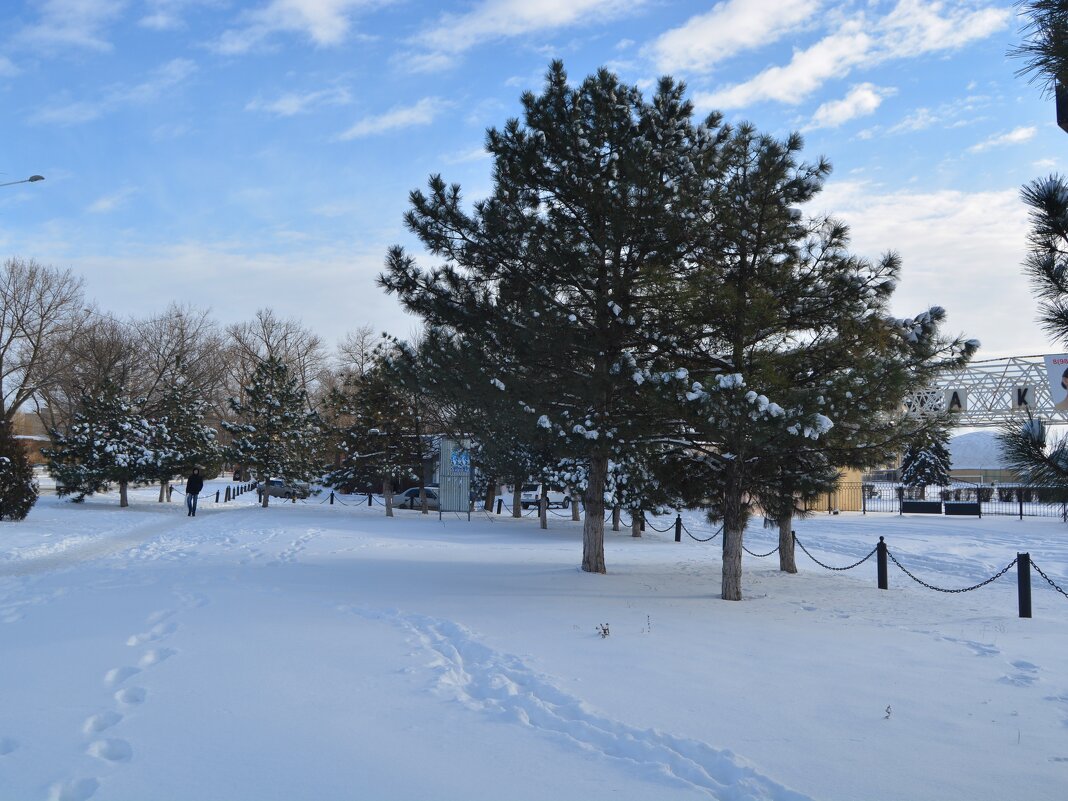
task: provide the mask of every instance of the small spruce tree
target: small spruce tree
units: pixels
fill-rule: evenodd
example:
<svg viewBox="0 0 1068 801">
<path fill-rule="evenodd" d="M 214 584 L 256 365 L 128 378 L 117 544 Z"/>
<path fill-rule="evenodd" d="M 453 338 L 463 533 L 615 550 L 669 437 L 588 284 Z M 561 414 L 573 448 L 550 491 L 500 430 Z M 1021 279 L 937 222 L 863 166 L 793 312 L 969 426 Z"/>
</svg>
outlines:
<svg viewBox="0 0 1068 801">
<path fill-rule="evenodd" d="M 942 429 L 931 431 L 924 437 L 909 444 L 902 459 L 901 476 L 902 484 L 917 491 L 922 498 L 926 486 L 947 486 L 950 479 L 951 459 L 948 447 L 948 432 Z"/>
<path fill-rule="evenodd" d="M 120 507 L 128 507 L 128 488 L 130 483 L 150 478 L 155 455 L 151 448 L 153 436 L 152 426 L 114 382 L 107 380 L 95 392 L 83 396 L 71 426 L 65 433 L 52 431 L 53 446 L 44 452 L 49 459 L 49 470 L 56 479 L 59 495 L 74 495 L 75 502 L 80 502 L 88 495 L 106 490 L 113 484 L 118 484 L 120 492 Z"/>
<path fill-rule="evenodd" d="M 14 438 L 11 421 L 0 417 L 0 518 L 17 521 L 25 519 L 38 497 L 38 485 L 34 477 L 32 468 L 23 445 Z"/>
<path fill-rule="evenodd" d="M 319 443 L 321 431 L 318 417 L 309 407 L 308 399 L 297 378 L 291 375 L 285 363 L 277 357 L 270 357 L 258 364 L 244 392 L 245 401 L 230 398 L 230 407 L 238 418 L 237 422 L 222 421 L 222 426 L 234 436 L 229 451 L 230 459 L 247 467 L 264 482 L 271 478 L 279 478 L 285 481 L 308 481 L 322 469 Z M 263 507 L 269 506 L 269 495 L 265 490 L 260 501 Z"/>
</svg>

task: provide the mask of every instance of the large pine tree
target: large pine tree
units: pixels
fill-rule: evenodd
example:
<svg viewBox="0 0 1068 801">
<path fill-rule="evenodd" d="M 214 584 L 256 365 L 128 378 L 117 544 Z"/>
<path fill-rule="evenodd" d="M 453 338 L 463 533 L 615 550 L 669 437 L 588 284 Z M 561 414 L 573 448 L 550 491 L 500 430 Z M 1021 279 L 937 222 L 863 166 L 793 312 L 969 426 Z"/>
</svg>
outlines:
<svg viewBox="0 0 1068 801">
<path fill-rule="evenodd" d="M 265 485 L 269 478 L 279 478 L 285 481 L 308 481 L 321 471 L 320 425 L 317 415 L 310 410 L 307 396 L 296 377 L 292 376 L 285 363 L 277 357 L 270 357 L 258 363 L 243 393 L 244 401 L 231 397 L 229 404 L 238 421 L 223 421 L 222 425 L 234 437 L 228 451 L 232 460 L 248 467 Z M 263 507 L 269 506 L 269 495 L 265 490 L 260 501 Z"/>
<path fill-rule="evenodd" d="M 700 170 L 695 166 L 716 143 L 718 116 L 696 125 L 682 86 L 663 78 L 649 101 L 604 69 L 573 87 L 559 62 L 551 65 L 543 93 L 522 95 L 523 118 L 487 132 L 487 146 L 494 164 L 492 195 L 465 211 L 459 187 L 432 176 L 428 193 L 413 192 L 405 224 L 443 265 L 424 271 L 399 247 L 391 250 L 381 284 L 432 326 L 479 341 L 476 350 L 485 355 L 484 379 L 472 385 L 486 393 L 490 381 L 529 417 L 531 431 L 541 426 L 579 466 L 586 497 L 582 570 L 605 573 L 603 513 L 612 466 L 624 464 L 620 452 L 635 453 L 662 436 L 656 392 L 634 376 L 668 359 L 657 321 L 671 316 L 677 296 L 670 277 L 689 247 Z"/>
</svg>

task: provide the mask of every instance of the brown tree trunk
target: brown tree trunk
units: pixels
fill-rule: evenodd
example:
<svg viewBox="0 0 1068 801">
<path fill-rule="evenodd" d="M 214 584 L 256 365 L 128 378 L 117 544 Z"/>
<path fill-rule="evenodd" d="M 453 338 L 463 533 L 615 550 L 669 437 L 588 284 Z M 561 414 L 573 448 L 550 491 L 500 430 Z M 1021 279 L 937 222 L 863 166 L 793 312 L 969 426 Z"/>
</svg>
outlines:
<svg viewBox="0 0 1068 801">
<path fill-rule="evenodd" d="M 742 599 L 741 581 L 742 573 L 743 533 L 746 522 L 739 477 L 732 476 L 728 479 L 723 501 L 723 543 L 721 596 L 723 600 L 738 601 Z"/>
<path fill-rule="evenodd" d="M 576 490 L 571 490 L 571 507 L 572 521 L 580 521 L 580 511 L 579 507 L 580 503 L 580 497 Z"/>
<path fill-rule="evenodd" d="M 492 513 L 497 491 L 496 478 L 492 477 L 488 483 L 484 505 L 484 511 Z"/>
<path fill-rule="evenodd" d="M 269 508 L 269 498 L 270 496 L 267 490 L 268 488 L 268 482 L 264 480 L 262 488 L 262 492 L 260 502 L 262 508 Z"/>
<path fill-rule="evenodd" d="M 544 530 L 547 529 L 548 506 L 547 491 L 547 486 L 543 483 L 541 486 L 541 494 L 539 500 L 539 514 L 540 528 Z"/>
<path fill-rule="evenodd" d="M 784 514 L 778 518 L 779 538 L 779 556 L 780 570 L 789 573 L 797 573 L 792 527 L 792 514 Z"/>
<path fill-rule="evenodd" d="M 617 505 L 612 508 L 612 531 L 616 532 L 620 531 L 620 507 Z"/>
<path fill-rule="evenodd" d="M 641 527 L 642 513 L 638 510 L 631 509 L 631 536 L 635 538 L 641 538 Z"/>
<path fill-rule="evenodd" d="M 604 487 L 607 471 L 607 457 L 601 454 L 591 456 L 587 487 L 585 494 L 585 514 L 583 530 L 583 552 L 582 571 L 606 574 L 604 554 Z"/>
<path fill-rule="evenodd" d="M 512 518 L 518 518 L 522 517 L 521 499 L 522 485 L 522 481 L 517 481 L 514 485 L 512 503 Z"/>
<path fill-rule="evenodd" d="M 128 507 L 129 504 L 128 499 L 128 481 L 119 481 L 120 499 L 120 508 Z"/>
<path fill-rule="evenodd" d="M 167 499 L 167 487 L 169 482 L 166 480 L 160 480 L 160 489 L 158 501 L 160 503 L 164 503 Z"/>
<path fill-rule="evenodd" d="M 383 491 L 386 514 L 387 517 L 393 517 L 393 497 L 391 480 L 387 478 L 383 480 Z"/>
</svg>

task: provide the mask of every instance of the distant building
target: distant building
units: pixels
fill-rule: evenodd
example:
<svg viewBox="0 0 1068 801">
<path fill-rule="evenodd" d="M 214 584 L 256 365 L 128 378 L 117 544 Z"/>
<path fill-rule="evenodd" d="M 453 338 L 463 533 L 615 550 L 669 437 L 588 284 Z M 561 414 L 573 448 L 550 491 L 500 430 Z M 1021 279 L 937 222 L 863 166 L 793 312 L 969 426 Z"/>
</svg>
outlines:
<svg viewBox="0 0 1068 801">
<path fill-rule="evenodd" d="M 41 451 L 52 443 L 45 426 L 37 415 L 18 411 L 13 418 L 13 436 L 25 446 L 30 463 L 35 465 L 47 463 L 47 459 Z"/>
</svg>

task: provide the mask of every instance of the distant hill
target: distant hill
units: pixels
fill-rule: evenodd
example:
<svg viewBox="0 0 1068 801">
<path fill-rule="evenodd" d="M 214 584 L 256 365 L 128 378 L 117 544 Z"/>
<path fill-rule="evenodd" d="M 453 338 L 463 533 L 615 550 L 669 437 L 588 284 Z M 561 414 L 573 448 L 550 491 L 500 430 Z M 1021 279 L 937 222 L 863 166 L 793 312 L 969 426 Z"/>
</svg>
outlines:
<svg viewBox="0 0 1068 801">
<path fill-rule="evenodd" d="M 1007 467 L 1002 460 L 1000 449 L 995 433 L 983 431 L 978 431 L 951 437 L 949 444 L 952 469 L 956 470 L 967 469 L 984 469 L 988 470 L 1003 469 Z"/>
</svg>

